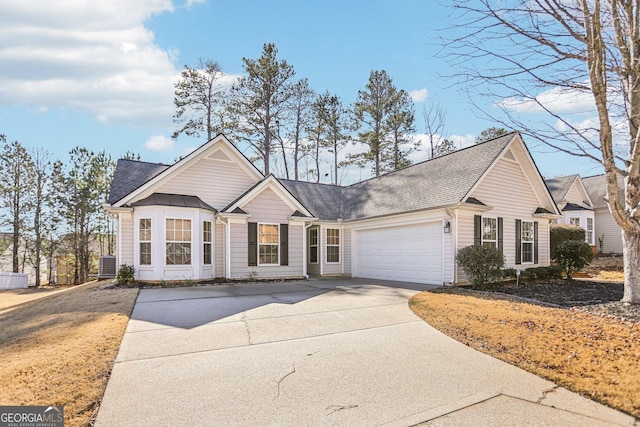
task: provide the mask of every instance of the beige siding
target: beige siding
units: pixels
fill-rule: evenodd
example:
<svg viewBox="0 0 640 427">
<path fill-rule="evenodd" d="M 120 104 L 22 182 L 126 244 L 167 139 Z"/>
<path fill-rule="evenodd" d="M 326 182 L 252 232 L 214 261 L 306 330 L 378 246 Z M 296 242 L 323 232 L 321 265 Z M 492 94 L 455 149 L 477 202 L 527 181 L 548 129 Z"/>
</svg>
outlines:
<svg viewBox="0 0 640 427">
<path fill-rule="evenodd" d="M 118 231 L 120 238 L 121 248 L 117 251 L 120 253 L 121 259 L 117 260 L 117 265 L 125 264 L 133 266 L 134 264 L 134 220 L 131 214 L 127 213 L 124 213 L 119 216 L 120 219 L 119 224 L 120 228 Z"/>
<path fill-rule="evenodd" d="M 599 240 L 604 234 L 602 253 L 615 253 L 619 254 L 623 252 L 623 247 L 621 229 L 615 221 L 607 208 L 603 209 L 598 209 L 595 213 L 595 242 L 596 246 L 600 251 Z"/>
<path fill-rule="evenodd" d="M 343 274 L 351 275 L 352 267 L 352 252 L 353 248 L 352 239 L 352 234 L 349 226 L 344 226 L 342 235 L 343 247 L 342 251 L 343 259 Z"/>
<path fill-rule="evenodd" d="M 585 203 L 586 202 L 586 198 L 582 192 L 577 188 L 577 184 L 575 183 L 571 187 L 567 193 L 566 197 L 565 195 L 565 200 L 570 203 L 581 204 Z"/>
<path fill-rule="evenodd" d="M 142 199 L 155 192 L 172 194 L 195 195 L 199 197 L 206 203 L 219 210 L 224 208 L 241 194 L 257 182 L 256 177 L 251 175 L 235 161 L 221 160 L 217 157 L 227 157 L 235 160 L 235 155 L 225 148 L 220 150 L 213 146 L 217 151 L 211 156 L 205 154 L 191 164 L 185 166 L 176 174 L 171 175 L 167 180 L 139 195 L 136 200 Z M 215 156 L 221 154 L 224 150 L 224 156 Z"/>
<path fill-rule="evenodd" d="M 226 243 L 225 234 L 225 226 L 222 224 L 215 223 L 215 231 L 214 235 L 215 241 L 214 245 L 215 257 L 215 268 L 214 277 L 219 278 L 225 277 L 225 253 L 225 241 Z"/>
<path fill-rule="evenodd" d="M 459 212 L 458 235 L 458 249 L 473 244 L 473 218 L 475 213 L 488 217 L 502 217 L 504 222 L 503 235 L 504 251 L 506 267 L 518 268 L 522 269 L 537 266 L 544 266 L 549 265 L 549 223 L 547 219 L 536 218 L 532 215 L 541 204 L 531 190 L 529 182 L 518 163 L 504 159 L 500 159 L 471 195 L 493 209 L 482 213 L 462 210 Z M 516 235 L 515 224 L 516 219 L 538 222 L 538 248 L 539 264 L 515 264 L 515 239 Z M 458 268 L 458 281 L 463 280 L 463 272 Z"/>
<path fill-rule="evenodd" d="M 248 266 L 248 224 L 232 224 L 231 231 L 231 277 L 238 278 L 256 277 L 263 278 L 288 277 L 303 277 L 303 226 L 289 223 L 289 218 L 294 211 L 277 195 L 269 187 L 241 208 L 250 215 L 249 222 L 264 223 L 289 224 L 289 262 L 289 266 Z"/>
</svg>

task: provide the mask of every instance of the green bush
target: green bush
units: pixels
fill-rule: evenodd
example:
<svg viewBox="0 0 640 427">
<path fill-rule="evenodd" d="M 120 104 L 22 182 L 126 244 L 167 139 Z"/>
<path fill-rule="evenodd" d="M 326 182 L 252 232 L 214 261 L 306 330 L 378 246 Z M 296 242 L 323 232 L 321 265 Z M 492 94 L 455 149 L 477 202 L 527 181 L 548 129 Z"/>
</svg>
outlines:
<svg viewBox="0 0 640 427">
<path fill-rule="evenodd" d="M 135 271 L 134 267 L 126 264 L 121 264 L 116 277 L 119 284 L 123 285 L 127 285 L 135 281 L 134 274 L 135 276 Z"/>
<path fill-rule="evenodd" d="M 562 278 L 563 269 L 558 266 L 550 266 L 546 267 L 534 267 L 526 269 L 522 271 L 520 279 L 525 282 L 532 282 L 548 280 L 558 279 Z"/>
<path fill-rule="evenodd" d="M 572 240 L 567 240 L 556 247 L 554 261 L 558 263 L 565 273 L 568 280 L 571 280 L 574 273 L 586 266 L 590 264 L 593 259 L 593 253 L 589 244 L 584 241 Z"/>
<path fill-rule="evenodd" d="M 494 249 L 475 245 L 464 247 L 457 252 L 457 261 L 464 271 L 469 279 L 474 285 L 481 286 L 495 281 L 502 278 L 502 269 L 504 265 L 504 258 L 501 252 Z"/>
<path fill-rule="evenodd" d="M 517 277 L 517 270 L 514 268 L 507 268 L 502 270 L 502 278 L 509 279 L 516 279 Z"/>
<path fill-rule="evenodd" d="M 550 248 L 551 258 L 555 259 L 555 249 L 561 244 L 566 241 L 585 241 L 586 235 L 585 230 L 581 227 L 563 224 L 552 224 L 550 227 Z"/>
</svg>

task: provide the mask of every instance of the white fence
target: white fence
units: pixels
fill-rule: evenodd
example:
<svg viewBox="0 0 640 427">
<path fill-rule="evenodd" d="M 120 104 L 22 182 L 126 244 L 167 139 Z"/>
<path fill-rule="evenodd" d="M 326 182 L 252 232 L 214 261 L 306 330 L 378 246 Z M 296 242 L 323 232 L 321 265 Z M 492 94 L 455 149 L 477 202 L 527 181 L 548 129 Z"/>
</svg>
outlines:
<svg viewBox="0 0 640 427">
<path fill-rule="evenodd" d="M 27 288 L 28 284 L 28 276 L 27 274 L 7 272 L 0 272 L 0 289 L 10 289 Z"/>
</svg>

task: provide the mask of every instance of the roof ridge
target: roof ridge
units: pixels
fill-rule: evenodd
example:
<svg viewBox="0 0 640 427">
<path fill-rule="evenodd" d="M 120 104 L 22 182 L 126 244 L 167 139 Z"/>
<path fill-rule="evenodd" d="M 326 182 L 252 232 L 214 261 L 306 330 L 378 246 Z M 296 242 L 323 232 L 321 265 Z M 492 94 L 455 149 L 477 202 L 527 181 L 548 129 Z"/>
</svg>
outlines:
<svg viewBox="0 0 640 427">
<path fill-rule="evenodd" d="M 124 158 L 121 158 L 117 160 L 118 162 L 122 161 L 126 161 L 130 162 L 147 164 L 161 166 L 172 166 L 167 164 L 155 162 L 151 162 L 139 160 L 128 159 Z"/>
<path fill-rule="evenodd" d="M 349 187 L 379 178 L 380 178 L 415 167 L 421 165 L 434 161 L 444 159 L 452 155 L 460 153 L 496 140 L 502 138 L 506 137 L 513 134 L 519 134 L 519 131 L 513 131 L 484 141 L 482 141 L 459 149 L 446 154 L 421 161 L 422 162 L 415 163 L 393 171 L 390 171 L 381 175 L 368 178 L 368 179 L 351 184 L 343 188 Z"/>
</svg>

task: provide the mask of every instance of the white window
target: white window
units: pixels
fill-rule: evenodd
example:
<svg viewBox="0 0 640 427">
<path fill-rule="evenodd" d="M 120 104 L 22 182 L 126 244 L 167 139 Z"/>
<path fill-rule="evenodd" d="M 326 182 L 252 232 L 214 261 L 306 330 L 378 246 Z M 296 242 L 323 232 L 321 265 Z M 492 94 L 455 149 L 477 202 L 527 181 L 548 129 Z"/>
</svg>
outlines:
<svg viewBox="0 0 640 427">
<path fill-rule="evenodd" d="M 482 217 L 482 247 L 497 249 L 497 218 L 492 218 Z"/>
<path fill-rule="evenodd" d="M 191 265 L 191 220 L 187 219 L 166 219 L 166 265 Z"/>
<path fill-rule="evenodd" d="M 594 239 L 593 234 L 594 236 L 593 222 L 593 218 L 586 218 L 587 225 L 586 234 L 586 241 L 589 245 L 593 245 L 594 243 Z"/>
<path fill-rule="evenodd" d="M 522 263 L 534 263 L 534 223 L 529 221 L 522 221 L 521 227 L 522 235 L 521 241 L 522 255 Z"/>
<path fill-rule="evenodd" d="M 151 238 L 152 234 L 151 225 L 151 218 L 143 218 L 139 220 L 139 265 L 151 265 Z"/>
<path fill-rule="evenodd" d="M 309 262 L 316 264 L 318 263 L 318 228 L 313 228 L 309 230 Z"/>
<path fill-rule="evenodd" d="M 203 224 L 203 265 L 212 265 L 212 223 L 209 221 L 204 221 Z"/>
<path fill-rule="evenodd" d="M 580 227 L 580 218 L 578 217 L 572 217 L 574 218 L 570 218 L 570 220 L 569 224 L 573 226 L 577 226 Z"/>
<path fill-rule="evenodd" d="M 258 245 L 259 265 L 279 265 L 279 224 L 259 224 L 258 231 Z"/>
<path fill-rule="evenodd" d="M 330 229 L 332 228 L 326 230 L 327 234 L 326 246 L 327 256 L 327 263 L 340 263 L 340 229 Z"/>
</svg>

